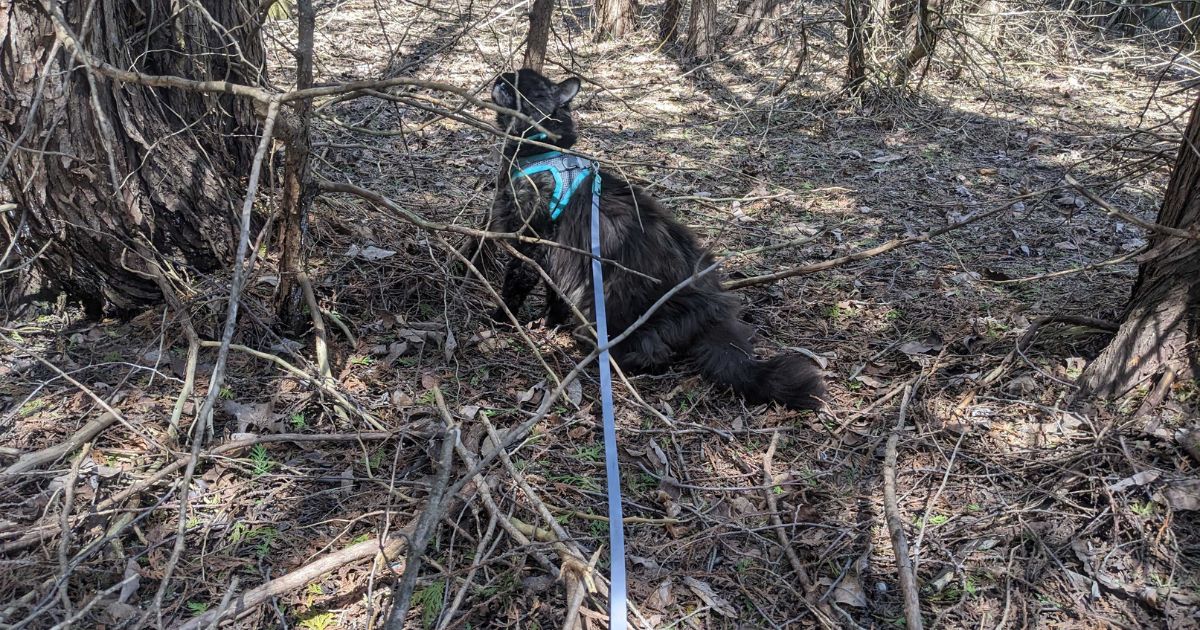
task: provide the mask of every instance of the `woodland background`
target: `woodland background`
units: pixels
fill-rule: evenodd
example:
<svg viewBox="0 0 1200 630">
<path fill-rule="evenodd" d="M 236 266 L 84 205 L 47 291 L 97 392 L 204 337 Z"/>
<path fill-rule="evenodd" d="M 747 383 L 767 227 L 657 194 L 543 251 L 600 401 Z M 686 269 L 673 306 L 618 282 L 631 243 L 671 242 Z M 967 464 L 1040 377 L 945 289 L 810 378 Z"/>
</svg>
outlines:
<svg viewBox="0 0 1200 630">
<path fill-rule="evenodd" d="M 505 253 L 508 240 L 485 233 L 502 139 L 486 97 L 496 75 L 522 65 L 585 80 L 575 106 L 582 151 L 648 189 L 717 252 L 768 352 L 802 348 L 825 366 L 831 407 L 819 415 L 750 407 L 683 372 L 622 382 L 616 389 L 634 627 L 1058 627 L 1185 628 L 1200 625 L 1200 390 L 1195 379 L 1200 306 L 1200 120 L 1196 119 L 1196 3 L 1002 0 L 400 1 L 0 1 L 0 628 L 93 627 L 481 628 L 605 628 L 607 544 L 595 370 L 567 336 L 534 325 L 497 330 L 488 319 L 497 276 L 475 243 Z"/>
</svg>

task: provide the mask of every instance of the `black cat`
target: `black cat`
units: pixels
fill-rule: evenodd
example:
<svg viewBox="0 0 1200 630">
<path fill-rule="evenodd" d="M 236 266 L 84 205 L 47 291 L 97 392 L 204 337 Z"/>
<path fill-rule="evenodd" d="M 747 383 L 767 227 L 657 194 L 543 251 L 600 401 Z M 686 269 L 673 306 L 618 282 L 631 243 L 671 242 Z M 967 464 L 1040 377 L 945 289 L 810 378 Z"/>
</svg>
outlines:
<svg viewBox="0 0 1200 630">
<path fill-rule="evenodd" d="M 826 390 L 816 367 L 802 355 L 788 354 L 761 361 L 753 355 L 751 327 L 738 319 L 738 299 L 723 290 L 715 273 L 709 273 L 675 294 L 611 352 L 623 370 L 635 373 L 658 372 L 683 359 L 710 381 L 729 386 L 752 404 L 775 401 L 793 409 L 819 409 Z M 582 168 L 587 162 L 562 162 L 546 155 L 546 149 L 524 141 L 537 139 L 567 150 L 578 140 L 569 106 L 582 84 L 574 77 L 557 84 L 533 70 L 502 74 L 493 85 L 492 98 L 497 105 L 523 113 L 559 138 L 552 140 L 519 117 L 499 113 L 498 125 L 522 140 L 510 139 L 505 147 L 491 229 L 530 234 L 577 250 L 590 251 L 590 221 L 593 171 Z M 610 339 L 619 336 L 665 293 L 715 261 L 690 232 L 644 192 L 610 172 L 601 171 L 601 258 L 618 263 L 602 265 Z M 590 318 L 594 318 L 590 257 L 559 247 L 522 244 L 517 249 L 541 266 L 562 293 L 547 289 L 547 325 L 565 324 L 570 317 L 569 302 Z M 508 263 L 502 294 L 506 306 L 515 314 L 541 276 L 516 256 Z M 557 167 L 559 172 L 531 167 L 539 163 Z M 496 318 L 503 320 L 503 309 L 497 309 Z"/>
</svg>

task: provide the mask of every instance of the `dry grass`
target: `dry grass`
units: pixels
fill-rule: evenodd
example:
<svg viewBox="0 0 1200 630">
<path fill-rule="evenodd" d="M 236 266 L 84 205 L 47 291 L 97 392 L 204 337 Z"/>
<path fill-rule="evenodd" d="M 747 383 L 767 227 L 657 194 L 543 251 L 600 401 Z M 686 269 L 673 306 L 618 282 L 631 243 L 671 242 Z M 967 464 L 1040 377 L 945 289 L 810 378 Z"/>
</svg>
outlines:
<svg viewBox="0 0 1200 630">
<path fill-rule="evenodd" d="M 1100 262 L 1138 249 L 1145 237 L 1069 193 L 1051 192 L 941 238 L 860 263 L 741 292 L 767 352 L 802 346 L 827 359 L 833 412 L 819 416 L 746 408 L 730 396 L 682 372 L 633 381 L 652 414 L 620 387 L 616 391 L 633 602 L 654 627 L 808 627 L 814 620 L 772 525 L 768 492 L 805 570 L 846 626 L 897 627 L 904 617 L 882 504 L 882 452 L 906 384 L 915 389 L 899 448 L 899 495 L 929 627 L 1195 627 L 1200 596 L 1200 530 L 1194 512 L 1172 511 L 1154 499 L 1166 482 L 1196 476 L 1197 464 L 1174 442 L 1173 431 L 1195 421 L 1199 387 L 1183 381 L 1149 419 L 1132 414 L 1143 392 L 1112 406 L 1071 406 L 1072 378 L 1106 337 L 1083 327 L 1046 325 L 1029 348 L 1012 350 L 1031 322 L 1044 315 L 1118 316 L 1137 268 L 1129 262 L 1032 282 L 996 283 Z M 19 339 L 108 399 L 129 419 L 50 469 L 6 479 L 0 490 L 0 546 L 27 540 L 0 559 L 3 622 L 48 628 L 97 598 L 79 625 L 126 624 L 148 605 L 165 568 L 182 499 L 187 502 L 187 547 L 164 604 L 166 626 L 218 607 L 236 577 L 242 592 L 329 553 L 408 524 L 424 505 L 437 447 L 436 383 L 474 453 L 486 452 L 484 419 L 502 430 L 527 420 L 549 390 L 541 359 L 560 376 L 582 356 L 567 337 L 530 326 L 531 346 L 488 323 L 489 299 L 481 284 L 453 270 L 435 238 L 355 198 L 318 198 L 310 230 L 309 264 L 321 305 L 354 331 L 357 345 L 332 332 L 337 385 L 394 434 L 343 438 L 371 428 L 356 417 L 343 418 L 308 385 L 242 353 L 232 355 L 218 441 L 257 436 L 263 444 L 205 458 L 186 492 L 173 475 L 99 513 L 94 506 L 179 458 L 164 429 L 183 375 L 184 340 L 177 319 L 160 309 L 126 322 L 83 323 L 55 316 L 17 326 Z M 871 88 L 861 101 L 840 93 L 841 33 L 834 8 L 808 9 L 810 54 L 804 72 L 778 98 L 771 93 L 794 64 L 787 27 L 700 69 L 684 65 L 642 31 L 622 42 L 595 44 L 570 16 L 587 16 L 581 5 L 564 6 L 551 41 L 551 74 L 586 77 L 578 108 L 583 148 L 652 191 L 717 252 L 742 251 L 837 227 L 812 244 L 749 258 L 727 273 L 748 276 L 830 258 L 952 222 L 1033 191 L 1055 187 L 1068 170 L 1126 210 L 1153 219 L 1189 96 L 1164 86 L 1187 78 L 1168 65 L 1148 73 L 1145 63 L 1170 58 L 1146 41 L 1107 39 L 1058 17 L 1013 19 L 993 61 L 976 54 L 965 73 L 950 46 L 922 82 L 920 97 Z M 315 136 L 318 173 L 376 190 L 427 218 L 478 226 L 491 201 L 496 142 L 482 131 L 394 103 L 366 98 L 321 106 Z M 321 6 L 317 24 L 318 82 L 371 78 L 391 69 L 482 90 L 517 57 L 524 16 L 491 4 L 432 7 L 353 0 Z M 559 628 L 568 601 L 546 569 L 563 566 L 562 552 L 536 536 L 525 546 L 492 522 L 477 485 L 466 486 L 430 543 L 409 626 Z M 568 393 L 485 479 L 505 515 L 546 529 L 536 505 L 542 502 L 584 558 L 607 545 L 596 382 L 586 371 L 580 395 Z M 363 561 L 345 565 L 247 612 L 244 627 L 358 628 L 380 620 L 404 561 Z M 60 442 L 97 413 L 92 401 L 7 346 L 0 355 L 1 447 L 24 453 Z M 270 328 L 270 283 L 251 284 L 238 342 L 309 366 L 311 343 L 292 354 Z M 213 338 L 224 284 L 214 277 L 197 283 L 189 301 L 202 336 Z M 292 25 L 271 24 L 273 80 L 288 85 Z M 66 562 L 118 523 L 132 523 L 78 563 Z M 58 535 L 66 485 L 74 488 L 71 537 Z M 353 245 L 395 252 L 375 261 L 346 255 Z M 763 483 L 762 457 L 777 434 L 770 486 Z M 131 593 L 96 595 L 136 573 Z M 62 575 L 67 600 L 38 585 Z M 313 441 L 264 441 L 280 432 L 308 434 Z M 592 595 L 582 607 L 602 611 L 606 599 Z M 453 618 L 446 611 L 461 588 L 465 594 Z"/>
</svg>

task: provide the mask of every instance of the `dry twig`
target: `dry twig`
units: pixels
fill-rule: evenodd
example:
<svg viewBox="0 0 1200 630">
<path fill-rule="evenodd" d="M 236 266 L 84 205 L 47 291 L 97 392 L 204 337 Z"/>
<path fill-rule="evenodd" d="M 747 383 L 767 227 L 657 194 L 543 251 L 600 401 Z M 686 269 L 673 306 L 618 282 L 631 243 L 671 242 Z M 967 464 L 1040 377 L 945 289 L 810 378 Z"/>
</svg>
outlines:
<svg viewBox="0 0 1200 630">
<path fill-rule="evenodd" d="M 908 548 L 907 540 L 903 530 L 903 522 L 898 505 L 896 487 L 897 446 L 900 434 L 903 428 L 907 413 L 907 409 L 914 390 L 913 385 L 908 385 L 901 401 L 897 422 L 886 444 L 883 473 L 884 481 L 884 502 L 887 526 L 889 530 L 896 559 L 900 587 L 904 600 L 906 628 L 920 630 L 923 626 L 920 610 L 919 592 Z"/>
</svg>

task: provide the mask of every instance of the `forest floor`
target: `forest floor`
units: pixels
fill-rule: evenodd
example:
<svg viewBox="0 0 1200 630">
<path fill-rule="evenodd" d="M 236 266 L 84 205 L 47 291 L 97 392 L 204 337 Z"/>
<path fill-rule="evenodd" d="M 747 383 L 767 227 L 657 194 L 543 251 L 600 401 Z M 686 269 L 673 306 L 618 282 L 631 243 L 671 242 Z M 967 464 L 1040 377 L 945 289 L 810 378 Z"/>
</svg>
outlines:
<svg viewBox="0 0 1200 630">
<path fill-rule="evenodd" d="M 1169 55 L 1144 43 L 1108 39 L 1050 19 L 1021 35 L 1030 42 L 968 65 L 949 44 L 914 96 L 871 87 L 861 100 L 842 93 L 841 29 L 812 13 L 806 64 L 796 80 L 772 94 L 792 69 L 794 34 L 761 35 L 728 56 L 697 69 L 651 39 L 652 24 L 621 42 L 593 43 L 589 32 L 556 22 L 547 73 L 585 78 L 575 109 L 583 150 L 648 189 L 719 254 L 739 254 L 724 269 L 731 280 L 827 260 L 995 212 L 952 231 L 869 259 L 738 291 L 765 355 L 799 347 L 822 359 L 831 389 L 830 411 L 819 415 L 752 407 L 684 372 L 631 380 L 644 405 L 623 384 L 616 387 L 632 605 L 652 628 L 807 628 L 815 623 L 785 544 L 841 626 L 903 627 L 903 611 L 882 493 L 885 443 L 898 430 L 898 505 L 917 573 L 926 627 L 1196 627 L 1200 622 L 1200 521 L 1170 498 L 1197 485 L 1199 464 L 1175 441 L 1176 430 L 1195 422 L 1200 388 L 1183 381 L 1151 413 L 1136 413 L 1147 388 L 1111 406 L 1074 403 L 1072 381 L 1108 338 L 1104 330 L 1078 324 L 1082 317 L 1116 320 L 1130 290 L 1145 235 L 1061 184 L 1066 172 L 1126 212 L 1153 221 L 1191 100 Z M 336 386 L 378 420 L 340 415 L 320 391 L 247 353 L 233 352 L 215 426 L 217 444 L 245 439 L 247 448 L 208 452 L 185 494 L 178 493 L 182 469 L 161 480 L 150 476 L 184 454 L 165 429 L 184 376 L 187 344 L 175 315 L 159 308 L 127 321 L 84 322 L 55 314 L 21 324 L 18 342 L 51 360 L 125 416 L 89 445 L 0 492 L 0 603 L 6 624 L 42 608 L 33 628 L 66 618 L 62 602 L 32 587 L 67 572 L 75 610 L 95 598 L 82 626 L 119 625 L 149 607 L 165 571 L 174 573 L 161 610 L 171 626 L 220 607 L 223 599 L 407 524 L 425 507 L 443 412 L 461 422 L 466 451 L 486 454 L 488 425 L 502 433 L 528 419 L 561 377 L 584 356 L 567 335 L 530 325 L 519 332 L 490 324 L 491 297 L 483 283 L 454 269 L 440 238 L 356 197 L 323 194 L 314 204 L 308 264 L 330 332 Z M 591 368 L 479 484 L 455 494 L 428 548 L 409 623 L 412 628 L 562 627 L 567 590 L 550 574 L 564 564 L 551 525 L 606 575 L 607 531 L 597 383 Z M 379 192 L 427 219 L 481 226 L 493 196 L 498 141 L 479 129 L 393 102 L 366 98 L 320 104 L 314 140 L 317 173 Z M 494 77 L 519 59 L 523 13 L 477 7 L 460 20 L 416 3 L 322 2 L 316 32 L 318 83 L 373 78 L 389 71 L 468 87 L 485 99 Z M 291 586 L 241 617 L 243 627 L 364 628 L 379 621 L 404 554 L 392 565 L 365 557 Z M 59 444 L 100 412 L 88 396 L 23 353 L 3 345 L 0 361 L 0 457 Z M 252 279 L 237 342 L 307 368 L 315 358 L 311 333 L 283 340 L 270 327 L 271 257 Z M 216 338 L 227 280 L 199 278 L 189 301 L 202 336 Z M 293 25 L 280 21 L 271 26 L 272 80 L 291 84 Z M 185 422 L 202 399 L 216 353 L 204 352 Z M 581 607 L 584 627 L 601 628 L 606 597 L 588 594 Z M 183 497 L 186 551 L 170 564 Z M 95 541 L 103 548 L 68 568 L 68 556 Z M 140 483 L 142 492 L 98 508 L 98 503 Z M 122 517 L 136 520 L 110 541 L 102 537 Z M 528 526 L 524 546 L 501 526 Z M 71 538 L 59 536 L 59 522 L 77 517 Z M 96 594 L 124 580 L 130 592 Z"/>
</svg>

